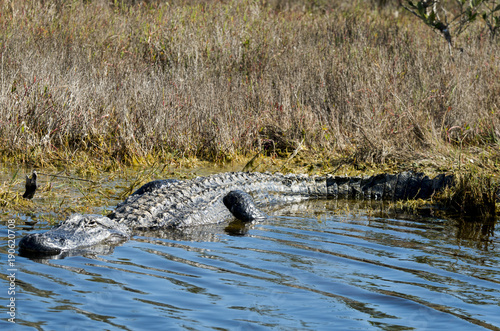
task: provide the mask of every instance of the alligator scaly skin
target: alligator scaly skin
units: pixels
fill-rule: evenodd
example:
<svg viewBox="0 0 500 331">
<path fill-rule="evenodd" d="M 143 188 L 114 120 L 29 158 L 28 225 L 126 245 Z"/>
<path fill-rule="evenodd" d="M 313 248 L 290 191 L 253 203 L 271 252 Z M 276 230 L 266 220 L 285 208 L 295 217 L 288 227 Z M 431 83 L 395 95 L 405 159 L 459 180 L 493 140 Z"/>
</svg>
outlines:
<svg viewBox="0 0 500 331">
<path fill-rule="evenodd" d="M 109 242 L 114 243 L 121 239 L 128 239 L 135 230 L 149 230 L 175 228 L 217 223 L 227 220 L 234 215 L 246 221 L 264 217 L 264 213 L 258 209 L 270 205 L 292 202 L 307 199 L 330 198 L 389 200 L 411 199 L 418 198 L 427 199 L 438 190 L 453 184 L 453 176 L 439 175 L 432 179 L 420 173 L 404 172 L 395 175 L 385 174 L 362 177 L 289 175 L 265 173 L 223 173 L 184 181 L 168 180 L 151 182 L 142 187 L 124 201 L 107 217 L 91 215 L 72 215 L 57 228 L 43 233 L 29 234 L 19 242 L 20 250 L 50 254 L 58 254 L 62 252 Z"/>
<path fill-rule="evenodd" d="M 327 197 L 325 177 L 310 177 L 303 175 L 287 175 L 263 173 L 224 173 L 168 184 L 157 190 L 136 197 L 132 195 L 115 209 L 108 217 L 133 229 L 171 228 L 205 224 L 218 223 L 232 215 L 222 202 L 223 197 L 233 190 L 238 189 L 250 194 L 260 202 L 267 201 L 271 203 L 278 201 L 282 202 L 299 200 L 309 198 Z"/>
<path fill-rule="evenodd" d="M 327 176 L 288 175 L 265 173 L 223 173 L 205 177 L 200 177 L 186 181 L 171 182 L 156 190 L 139 195 L 133 195 L 119 205 L 109 217 L 132 229 L 172 228 L 214 223 L 227 219 L 231 215 L 221 199 L 231 191 L 240 190 L 251 195 L 259 205 L 273 204 L 315 198 L 349 198 L 356 199 L 397 200 L 411 198 L 428 198 L 438 189 L 451 182 L 451 177 L 442 175 L 431 179 L 420 173 L 405 172 L 395 175 L 384 174 L 375 176 L 359 177 Z"/>
</svg>

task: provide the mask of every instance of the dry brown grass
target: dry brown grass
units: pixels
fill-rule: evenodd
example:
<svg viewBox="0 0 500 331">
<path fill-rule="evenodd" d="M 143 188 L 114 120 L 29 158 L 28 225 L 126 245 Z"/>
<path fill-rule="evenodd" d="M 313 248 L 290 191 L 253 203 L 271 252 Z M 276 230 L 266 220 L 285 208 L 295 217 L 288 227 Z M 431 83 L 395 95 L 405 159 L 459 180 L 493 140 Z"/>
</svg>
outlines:
<svg viewBox="0 0 500 331">
<path fill-rule="evenodd" d="M 254 152 L 263 147 L 275 146 L 283 141 L 303 142 L 310 151 L 330 155 L 350 155 L 361 161 L 441 159 L 462 164 L 462 154 L 473 148 L 479 162 L 487 162 L 495 154 L 500 133 L 500 45 L 491 42 L 485 31 L 470 29 L 456 43 L 465 50 L 451 58 L 443 41 L 409 14 L 390 6 L 378 11 L 363 1 L 303 7 L 301 1 L 186 1 L 169 4 L 154 1 L 112 5 L 105 1 L 0 1 L 0 43 L 1 59 L 0 104 L 0 146 L 4 155 L 14 155 L 21 160 L 39 162 L 40 157 L 69 162 L 83 151 L 103 160 L 109 158 L 128 162 L 172 155 L 220 159 Z"/>
</svg>

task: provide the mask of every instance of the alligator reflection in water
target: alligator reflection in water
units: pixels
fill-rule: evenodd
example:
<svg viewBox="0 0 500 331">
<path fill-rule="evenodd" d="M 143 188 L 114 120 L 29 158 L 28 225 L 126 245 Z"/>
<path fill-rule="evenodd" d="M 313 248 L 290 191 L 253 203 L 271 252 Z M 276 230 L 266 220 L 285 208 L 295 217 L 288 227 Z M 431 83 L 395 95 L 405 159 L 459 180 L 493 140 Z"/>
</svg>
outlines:
<svg viewBox="0 0 500 331">
<path fill-rule="evenodd" d="M 354 214 L 367 214 L 378 220 L 384 218 L 384 226 L 391 224 L 391 219 L 395 219 L 396 224 L 400 225 L 402 220 L 411 223 L 413 227 L 423 231 L 430 230 L 440 232 L 447 237 L 455 237 L 457 245 L 485 250 L 497 248 L 489 245 L 495 245 L 493 239 L 496 221 L 486 222 L 482 221 L 478 222 L 462 221 L 454 219 L 436 219 L 430 210 L 416 214 L 410 214 L 392 209 L 392 205 L 382 201 L 336 200 L 306 200 L 301 202 L 270 207 L 268 208 L 273 217 L 288 216 L 295 216 L 318 219 L 319 223 L 329 212 L 338 215 L 340 221 L 349 222 Z M 162 239 L 181 242 L 217 242 L 225 234 L 232 236 L 245 236 L 251 227 L 268 223 L 262 220 L 249 223 L 236 219 L 226 224 L 222 223 L 204 225 L 175 229 L 136 230 L 134 241 L 145 242 L 152 244 L 163 244 Z M 45 256 L 31 256 L 32 261 L 46 261 L 50 259 L 59 259 L 72 256 L 84 256 L 96 259 L 98 255 L 108 255 L 113 253 L 116 245 L 97 245 L 76 250 L 63 252 L 57 255 Z M 409 247 L 414 244 L 404 242 L 404 246 Z M 375 223 L 371 227 L 378 227 Z M 189 245 L 184 248 L 190 250 Z M 368 217 L 368 223 L 372 222 Z"/>
<path fill-rule="evenodd" d="M 478 248 L 482 250 L 495 249 L 489 245 L 495 245 L 493 238 L 495 234 L 495 227 L 496 219 L 491 219 L 487 220 L 483 219 L 476 221 L 470 219 L 464 220 L 459 218 L 454 214 L 449 214 L 445 211 L 428 207 L 420 209 L 418 213 L 409 213 L 396 208 L 393 204 L 382 201 L 334 200 L 312 201 L 310 200 L 299 203 L 280 206 L 273 209 L 272 215 L 298 215 L 302 217 L 316 217 L 321 220 L 325 215 L 326 212 L 335 213 L 342 219 L 349 221 L 350 217 L 359 213 L 368 214 L 375 218 L 385 220 L 384 224 L 390 224 L 390 219 L 395 219 L 398 224 L 402 221 L 407 221 L 412 224 L 412 227 L 417 227 L 424 231 L 430 229 L 434 231 L 440 228 L 442 232 L 448 237 L 455 238 L 457 244 L 462 246 Z M 322 209 L 317 207 L 322 205 Z"/>
<path fill-rule="evenodd" d="M 431 210 L 423 211 L 419 214 L 411 214 L 394 210 L 392 205 L 382 201 L 336 200 L 306 200 L 301 202 L 274 206 L 267 206 L 266 210 L 275 217 L 282 215 L 298 215 L 305 218 L 316 218 L 320 223 L 327 213 L 333 213 L 339 216 L 340 221 L 349 221 L 352 216 L 359 213 L 368 214 L 377 219 L 385 219 L 385 226 L 391 223 L 390 219 L 397 219 L 398 225 L 403 220 L 413 224 L 412 226 L 424 231 L 431 229 L 435 232 L 438 228 L 449 237 L 455 237 L 457 244 L 485 250 L 490 249 L 489 245 L 493 243 L 495 221 L 483 222 L 460 221 L 453 218 L 443 219 L 436 219 Z M 245 222 L 236 219 L 228 223 L 209 224 L 177 229 L 135 230 L 135 241 L 154 243 L 159 243 L 158 239 L 165 239 L 174 241 L 199 242 L 216 242 L 225 234 L 232 236 L 243 236 L 247 234 L 249 229 L 256 225 L 266 224 L 266 221 Z M 65 251 L 56 255 L 42 256 L 30 255 L 34 259 L 59 259 L 71 256 L 81 255 L 94 258 L 98 255 L 105 255 L 112 254 L 116 245 L 105 244 L 82 248 L 78 250 Z"/>
<path fill-rule="evenodd" d="M 214 242 L 219 241 L 220 235 L 227 234 L 233 236 L 242 236 L 246 234 L 252 223 L 244 222 L 238 220 L 234 220 L 228 223 L 209 224 L 177 229 L 136 230 L 134 233 L 134 238 L 139 241 L 146 241 L 152 243 L 157 242 L 158 239 L 164 239 L 176 241 L 183 241 Z M 72 250 L 63 251 L 58 254 L 22 254 L 23 252 L 19 255 L 29 257 L 36 261 L 40 261 L 48 259 L 61 259 L 73 256 L 85 256 L 91 258 L 95 258 L 99 255 L 108 255 L 114 252 L 115 247 L 123 243 L 118 241 L 113 243 L 108 242 L 104 244 L 99 244 Z"/>
<path fill-rule="evenodd" d="M 473 222 L 455 221 L 455 236 L 457 240 L 458 245 L 473 247 L 483 250 L 495 249 L 491 246 L 496 244 L 492 239 L 494 235 L 495 227 L 495 220 L 490 220 L 486 222 Z"/>
</svg>

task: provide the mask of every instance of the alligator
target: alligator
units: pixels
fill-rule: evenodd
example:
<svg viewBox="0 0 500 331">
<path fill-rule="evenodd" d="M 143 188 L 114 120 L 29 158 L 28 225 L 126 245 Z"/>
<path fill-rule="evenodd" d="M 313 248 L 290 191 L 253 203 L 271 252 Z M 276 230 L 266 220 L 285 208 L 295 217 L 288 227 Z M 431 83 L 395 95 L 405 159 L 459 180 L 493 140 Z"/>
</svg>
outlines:
<svg viewBox="0 0 500 331">
<path fill-rule="evenodd" d="M 122 202 L 108 216 L 73 214 L 58 226 L 46 232 L 28 234 L 20 240 L 19 247 L 21 255 L 52 256 L 100 245 L 114 245 L 127 240 L 139 231 L 178 229 L 198 225 L 219 223 L 234 218 L 246 222 L 267 218 L 267 214 L 262 210 L 272 205 L 295 202 L 307 199 L 354 199 L 379 200 L 429 199 L 436 192 L 452 185 L 454 181 L 453 176 L 441 174 L 431 179 L 422 173 L 408 171 L 397 174 L 382 174 L 371 176 L 313 176 L 289 174 L 253 173 L 240 172 L 232 173 L 222 173 L 183 181 L 172 179 L 153 181 L 144 185 Z"/>
</svg>

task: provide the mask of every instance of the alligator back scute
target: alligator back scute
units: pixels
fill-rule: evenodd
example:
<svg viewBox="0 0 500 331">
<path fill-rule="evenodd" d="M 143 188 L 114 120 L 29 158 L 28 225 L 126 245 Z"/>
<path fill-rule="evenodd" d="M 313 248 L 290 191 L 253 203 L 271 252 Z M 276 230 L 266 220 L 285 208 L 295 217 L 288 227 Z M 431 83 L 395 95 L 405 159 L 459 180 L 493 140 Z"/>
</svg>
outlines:
<svg viewBox="0 0 500 331">
<path fill-rule="evenodd" d="M 413 199 L 417 198 L 419 193 L 421 189 L 421 185 L 422 181 L 425 176 L 422 172 L 416 173 L 410 172 L 410 177 L 409 175 L 406 179 L 406 186 L 405 199 Z"/>
<path fill-rule="evenodd" d="M 362 194 L 363 195 L 358 198 L 361 199 L 368 200 L 372 199 L 372 187 L 373 177 L 371 176 L 364 176 L 366 177 L 362 177 L 360 184 L 360 189 Z"/>
<path fill-rule="evenodd" d="M 337 177 L 338 193 L 338 198 L 342 198 L 345 199 L 349 198 L 350 193 L 350 189 L 351 190 L 349 185 L 350 181 L 350 178 L 348 177 Z"/>
<path fill-rule="evenodd" d="M 385 178 L 385 182 L 384 191 L 382 199 L 387 200 L 393 199 L 397 184 L 398 179 L 398 175 L 396 173 L 395 175 L 391 174 L 383 174 Z"/>
<path fill-rule="evenodd" d="M 344 199 L 360 197 L 364 197 L 361 185 L 362 179 L 361 177 L 355 177 L 333 176 L 326 176 L 326 192 L 328 198 L 339 199 Z M 324 182 L 323 178 L 323 185 L 325 185 Z"/>
<path fill-rule="evenodd" d="M 338 177 L 339 176 L 335 176 L 327 175 L 326 180 L 326 186 L 327 194 L 328 198 L 332 198 L 334 199 L 338 198 L 338 185 L 336 180 Z"/>
<path fill-rule="evenodd" d="M 289 187 L 290 191 L 290 195 L 297 196 L 301 196 L 309 198 L 318 197 L 320 191 L 314 178 L 315 177 L 311 177 L 304 175 L 293 175 L 292 187 Z"/>
<path fill-rule="evenodd" d="M 155 193 L 159 194 L 162 189 L 169 187 L 173 184 L 179 182 L 179 180 L 173 179 L 166 179 L 162 180 L 155 180 L 147 183 L 142 186 L 134 192 L 122 202 L 120 202 L 117 206 L 118 209 L 122 206 L 131 204 L 138 199 L 143 195 L 147 193 L 151 193 L 155 192 Z"/>
<path fill-rule="evenodd" d="M 395 187 L 394 194 L 392 198 L 392 200 L 401 200 L 406 199 L 410 196 L 409 194 L 411 190 L 410 189 L 410 185 L 411 180 L 418 181 L 419 175 L 411 171 L 404 171 L 406 172 L 399 173 L 397 176 L 397 183 Z"/>
<path fill-rule="evenodd" d="M 328 196 L 327 185 L 324 177 L 320 177 L 316 176 L 312 177 L 311 181 L 315 182 L 314 183 L 309 189 L 309 194 L 314 197 L 314 196 L 321 197 L 326 197 Z"/>
<path fill-rule="evenodd" d="M 350 176 L 349 184 L 350 190 L 349 194 L 349 198 L 356 199 L 363 199 L 364 195 L 361 188 L 362 177 L 355 176 L 351 177 Z"/>
<path fill-rule="evenodd" d="M 384 174 L 377 174 L 379 175 L 371 176 L 372 180 L 370 184 L 371 186 L 371 196 L 370 198 L 374 200 L 381 200 L 385 198 L 386 198 L 385 193 L 386 179 L 386 175 Z"/>
<path fill-rule="evenodd" d="M 404 172 L 397 174 L 397 180 L 396 184 L 394 188 L 394 194 L 392 200 L 396 200 L 405 199 L 406 187 L 408 180 L 409 176 L 410 177 L 408 172 Z"/>
<path fill-rule="evenodd" d="M 432 190 L 435 191 L 445 187 L 445 184 L 447 180 L 446 177 L 448 177 L 444 174 L 438 174 L 432 181 Z"/>
<path fill-rule="evenodd" d="M 426 199 L 430 197 L 434 192 L 433 187 L 434 181 L 435 180 L 428 177 L 429 176 L 424 176 L 421 181 L 420 188 L 419 192 L 417 196 L 418 199 Z"/>
</svg>

